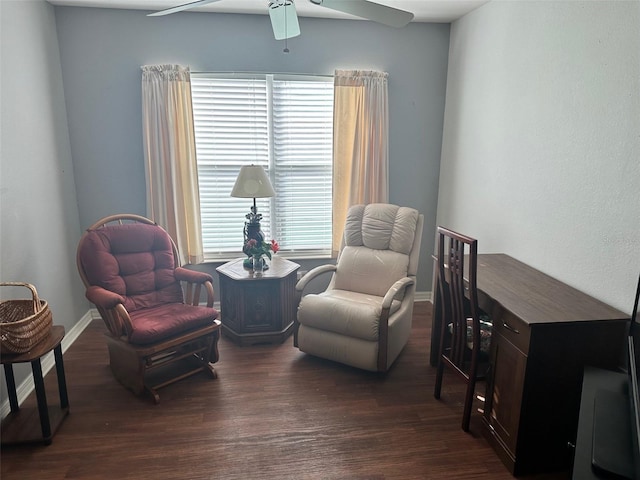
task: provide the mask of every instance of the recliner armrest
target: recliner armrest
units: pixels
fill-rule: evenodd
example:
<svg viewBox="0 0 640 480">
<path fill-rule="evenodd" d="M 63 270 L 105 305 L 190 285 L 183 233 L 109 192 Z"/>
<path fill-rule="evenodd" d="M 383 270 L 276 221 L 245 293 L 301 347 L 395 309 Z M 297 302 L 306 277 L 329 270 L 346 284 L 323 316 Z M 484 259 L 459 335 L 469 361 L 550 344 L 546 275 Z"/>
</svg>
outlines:
<svg viewBox="0 0 640 480">
<path fill-rule="evenodd" d="M 194 283 L 204 283 L 207 281 L 213 282 L 213 279 L 211 275 L 207 273 L 194 270 L 187 269 L 183 267 L 177 267 L 174 272 L 176 279 L 180 281 L 184 281 Z"/>
<path fill-rule="evenodd" d="M 316 267 L 307 272 L 296 284 L 295 288 L 298 293 L 302 292 L 308 283 L 316 277 L 323 274 L 336 271 L 336 265 L 331 264 L 327 264 Z"/>
<path fill-rule="evenodd" d="M 383 299 L 382 306 L 383 309 L 390 308 L 393 300 L 402 292 L 409 286 L 415 283 L 414 279 L 409 277 L 405 277 L 395 282 L 389 289 L 385 295 Z"/>
<path fill-rule="evenodd" d="M 86 290 L 85 294 L 87 299 L 97 306 L 106 309 L 110 309 L 114 308 L 119 304 L 124 304 L 125 299 L 120 295 L 98 286 L 89 286 Z"/>
</svg>

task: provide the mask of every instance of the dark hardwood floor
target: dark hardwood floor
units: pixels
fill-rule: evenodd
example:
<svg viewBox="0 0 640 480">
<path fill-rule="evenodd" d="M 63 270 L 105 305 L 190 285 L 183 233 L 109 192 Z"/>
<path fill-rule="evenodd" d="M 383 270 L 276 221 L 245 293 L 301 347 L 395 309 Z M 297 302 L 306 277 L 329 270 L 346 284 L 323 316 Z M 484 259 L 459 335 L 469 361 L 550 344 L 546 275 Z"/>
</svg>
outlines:
<svg viewBox="0 0 640 480">
<path fill-rule="evenodd" d="M 480 415 L 475 413 L 469 434 L 460 430 L 464 385 L 451 374 L 445 376 L 441 401 L 433 399 L 435 369 L 428 365 L 431 303 L 416 303 L 412 338 L 392 369 L 383 377 L 305 355 L 293 347 L 291 337 L 280 345 L 237 346 L 225 338 L 221 339 L 217 381 L 200 374 L 160 390 L 160 405 L 155 405 L 147 398 L 136 397 L 115 382 L 109 370 L 102 321 L 94 321 L 64 355 L 71 411 L 49 446 L 3 447 L 0 458 L 2 480 L 54 479 L 243 479 L 509 479 L 513 478 L 481 435 Z M 57 401 L 54 370 L 46 376 L 49 402 Z M 528 478 L 538 480 L 567 479 L 570 475 L 563 473 Z M 25 403 L 35 404 L 33 393 Z"/>
</svg>

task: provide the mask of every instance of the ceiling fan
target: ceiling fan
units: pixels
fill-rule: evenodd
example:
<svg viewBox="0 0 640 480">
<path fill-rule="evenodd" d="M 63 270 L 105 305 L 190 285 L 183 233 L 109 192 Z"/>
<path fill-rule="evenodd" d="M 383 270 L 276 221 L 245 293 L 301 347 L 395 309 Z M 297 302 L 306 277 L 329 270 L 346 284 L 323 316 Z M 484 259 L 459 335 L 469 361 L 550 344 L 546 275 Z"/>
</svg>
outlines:
<svg viewBox="0 0 640 480">
<path fill-rule="evenodd" d="M 413 14 L 409 12 L 379 4 L 368 0 L 308 0 L 313 4 L 341 12 L 353 15 L 392 27 L 403 27 L 413 19 Z M 275 38 L 279 40 L 295 37 L 300 34 L 298 19 L 293 0 L 269 0 L 268 7 Z M 149 14 L 147 16 L 161 16 L 206 5 L 221 0 L 199 0 L 193 2 L 180 5 Z"/>
</svg>

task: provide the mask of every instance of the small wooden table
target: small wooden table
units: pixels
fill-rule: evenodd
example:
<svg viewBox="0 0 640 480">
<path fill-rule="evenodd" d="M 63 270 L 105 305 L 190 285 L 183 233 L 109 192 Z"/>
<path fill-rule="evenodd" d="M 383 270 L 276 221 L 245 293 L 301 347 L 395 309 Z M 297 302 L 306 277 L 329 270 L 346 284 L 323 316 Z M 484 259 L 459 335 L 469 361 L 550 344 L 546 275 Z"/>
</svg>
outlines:
<svg viewBox="0 0 640 480">
<path fill-rule="evenodd" d="M 260 343 L 282 343 L 292 332 L 296 311 L 295 291 L 296 273 L 300 265 L 275 255 L 269 265 L 269 269 L 260 273 L 244 268 L 242 258 L 226 263 L 216 269 L 220 276 L 222 333 L 242 346 Z"/>
<path fill-rule="evenodd" d="M 69 406 L 64 368 L 61 345 L 65 332 L 63 326 L 53 326 L 47 338 L 43 340 L 28 352 L 20 354 L 1 354 L 0 358 L 4 369 L 11 412 L 1 423 L 1 444 L 6 445 L 24 443 L 43 443 L 47 445 L 51 444 L 53 435 L 69 411 Z M 38 423 L 34 408 L 21 409 L 18 404 L 13 367 L 14 363 L 31 363 L 37 401 Z M 48 406 L 40 358 L 52 350 L 54 353 L 60 400 L 60 406 Z"/>
</svg>

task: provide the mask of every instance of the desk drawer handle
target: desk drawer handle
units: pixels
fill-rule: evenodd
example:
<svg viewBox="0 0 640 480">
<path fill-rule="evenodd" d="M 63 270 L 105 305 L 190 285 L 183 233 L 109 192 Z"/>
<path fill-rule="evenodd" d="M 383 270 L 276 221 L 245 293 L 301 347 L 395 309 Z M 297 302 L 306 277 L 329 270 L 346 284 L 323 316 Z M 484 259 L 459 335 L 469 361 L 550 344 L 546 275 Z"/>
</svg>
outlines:
<svg viewBox="0 0 640 480">
<path fill-rule="evenodd" d="M 516 334 L 520 334 L 519 330 L 511 326 L 505 322 L 503 322 L 503 327 L 508 330 Z"/>
</svg>

